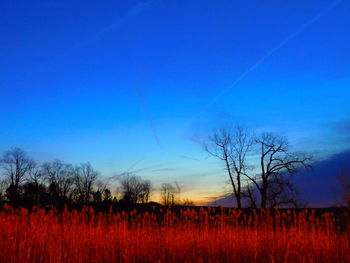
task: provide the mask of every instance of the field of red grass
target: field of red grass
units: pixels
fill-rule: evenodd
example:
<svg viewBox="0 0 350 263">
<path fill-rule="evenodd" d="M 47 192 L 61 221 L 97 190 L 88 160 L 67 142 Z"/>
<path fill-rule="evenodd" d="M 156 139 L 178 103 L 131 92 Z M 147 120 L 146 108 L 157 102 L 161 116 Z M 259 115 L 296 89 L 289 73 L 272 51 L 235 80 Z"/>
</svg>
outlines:
<svg viewBox="0 0 350 263">
<path fill-rule="evenodd" d="M 96 213 L 91 209 L 84 209 L 80 212 L 56 211 L 45 212 L 45 210 L 37 209 L 32 214 L 24 209 L 14 211 L 11 207 L 6 207 L 0 211 L 0 263 L 25 262 L 168 262 L 327 262 L 350 262 L 350 248 L 348 231 L 339 231 L 332 215 L 328 213 L 315 217 L 314 213 L 306 211 L 297 214 L 289 211 L 260 211 L 249 216 L 237 210 L 218 213 L 209 209 L 193 210 L 183 210 L 178 215 L 168 210 L 161 215 L 150 213 L 123 212 L 114 214 L 110 213 Z"/>
</svg>

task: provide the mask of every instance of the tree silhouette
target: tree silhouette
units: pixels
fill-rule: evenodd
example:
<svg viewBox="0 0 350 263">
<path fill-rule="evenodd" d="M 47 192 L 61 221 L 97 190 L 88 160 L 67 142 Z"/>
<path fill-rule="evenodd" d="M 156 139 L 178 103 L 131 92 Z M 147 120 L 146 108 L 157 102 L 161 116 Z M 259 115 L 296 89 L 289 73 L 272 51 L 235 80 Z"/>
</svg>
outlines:
<svg viewBox="0 0 350 263">
<path fill-rule="evenodd" d="M 151 190 L 151 185 L 150 181 L 146 180 L 144 180 L 140 177 L 128 174 L 125 174 L 120 180 L 121 189 L 122 193 L 122 202 L 127 203 L 136 203 L 140 202 L 144 203 L 148 202 L 150 196 Z"/>
<path fill-rule="evenodd" d="M 0 163 L 2 169 L 5 176 L 10 184 L 6 191 L 7 197 L 13 205 L 17 206 L 20 201 L 20 194 L 21 188 L 20 190 L 21 185 L 28 176 L 30 172 L 35 166 L 35 162 L 31 159 L 27 157 L 26 153 L 22 150 L 18 148 L 15 148 L 11 150 L 4 153 Z"/>
<path fill-rule="evenodd" d="M 175 203 L 176 188 L 170 183 L 163 183 L 161 186 L 160 192 L 161 196 L 162 203 L 167 206 L 174 205 Z"/>
<path fill-rule="evenodd" d="M 73 179 L 75 188 L 76 197 L 79 203 L 86 204 L 90 202 L 92 196 L 93 190 L 94 185 L 98 177 L 98 172 L 93 168 L 89 162 L 87 163 L 83 163 L 79 166 L 75 168 L 75 175 Z"/>
<path fill-rule="evenodd" d="M 261 172 L 255 176 L 251 176 L 246 173 L 246 177 L 255 185 L 260 195 L 260 207 L 265 208 L 268 206 L 277 206 L 283 204 L 290 204 L 294 205 L 296 204 L 294 188 L 288 178 L 288 176 L 296 173 L 300 167 L 310 167 L 311 157 L 303 153 L 291 152 L 286 138 L 270 133 L 264 133 L 255 140 L 260 153 L 259 160 L 259 164 Z"/>
<path fill-rule="evenodd" d="M 203 143 L 204 150 L 210 154 L 210 155 L 215 157 L 222 161 L 227 172 L 229 179 L 238 208 L 242 207 L 243 188 L 242 181 L 247 169 L 246 158 L 248 153 L 251 149 L 253 142 L 251 135 L 247 129 L 241 126 L 236 126 L 233 128 L 221 128 L 208 137 L 208 141 Z"/>
<path fill-rule="evenodd" d="M 52 201 L 56 204 L 62 205 L 66 202 L 71 202 L 73 194 L 73 187 L 75 171 L 74 167 L 70 164 L 63 163 L 62 161 L 56 160 L 52 162 L 43 163 L 42 170 L 44 175 L 46 179 L 49 183 L 49 193 Z"/>
</svg>

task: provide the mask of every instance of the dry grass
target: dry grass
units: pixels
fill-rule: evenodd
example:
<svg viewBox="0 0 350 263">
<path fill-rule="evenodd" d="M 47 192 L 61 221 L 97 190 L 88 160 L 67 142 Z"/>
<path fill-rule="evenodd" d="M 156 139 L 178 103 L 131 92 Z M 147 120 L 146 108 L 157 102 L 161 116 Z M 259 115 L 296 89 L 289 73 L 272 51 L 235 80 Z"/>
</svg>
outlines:
<svg viewBox="0 0 350 263">
<path fill-rule="evenodd" d="M 276 210 L 276 215 L 272 216 L 269 211 L 261 211 L 248 217 L 235 209 L 228 212 L 215 213 L 211 210 L 202 209 L 198 212 L 193 210 L 182 211 L 180 217 L 168 211 L 163 214 L 160 220 L 155 214 L 145 213 L 139 215 L 135 212 L 114 214 L 110 213 L 102 214 L 96 214 L 91 210 L 85 209 L 81 212 L 71 212 L 65 211 L 60 213 L 53 211 L 47 213 L 43 210 L 39 209 L 30 214 L 24 209 L 15 211 L 6 206 L 0 213 L 0 262 L 112 262 L 316 262 L 350 262 L 350 249 L 348 231 L 341 233 L 336 229 L 332 215 L 328 213 L 316 218 L 313 213 L 303 212 L 296 214 L 292 212 L 280 212 Z"/>
</svg>

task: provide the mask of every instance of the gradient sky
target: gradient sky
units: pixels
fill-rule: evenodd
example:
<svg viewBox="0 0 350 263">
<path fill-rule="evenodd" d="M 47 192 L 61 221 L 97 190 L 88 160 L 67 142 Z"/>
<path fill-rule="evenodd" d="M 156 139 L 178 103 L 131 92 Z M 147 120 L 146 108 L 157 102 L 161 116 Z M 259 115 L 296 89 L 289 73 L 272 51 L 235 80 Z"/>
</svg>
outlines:
<svg viewBox="0 0 350 263">
<path fill-rule="evenodd" d="M 57 158 L 74 163 L 89 161 L 106 177 L 130 170 L 141 176 L 152 180 L 155 184 L 177 181 L 184 185 L 183 196 L 198 200 L 214 197 L 223 192 L 226 178 L 219 163 L 205 154 L 196 142 L 215 126 L 230 122 L 249 126 L 258 131 L 272 131 L 285 134 L 297 149 L 303 149 L 323 158 L 350 148 L 350 1 L 311 0 L 275 1 L 159 1 L 49 1 L 0 1 L 0 152 L 16 146 L 24 149 L 39 162 Z"/>
</svg>

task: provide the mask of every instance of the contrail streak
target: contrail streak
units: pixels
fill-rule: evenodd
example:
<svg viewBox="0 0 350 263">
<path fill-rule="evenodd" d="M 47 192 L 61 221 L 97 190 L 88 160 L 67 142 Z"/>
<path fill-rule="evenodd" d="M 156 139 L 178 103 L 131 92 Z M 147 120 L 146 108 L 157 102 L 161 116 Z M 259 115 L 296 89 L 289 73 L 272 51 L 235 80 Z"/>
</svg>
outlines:
<svg viewBox="0 0 350 263">
<path fill-rule="evenodd" d="M 188 120 L 188 122 L 192 122 L 195 119 L 201 115 L 208 109 L 216 103 L 221 97 L 227 93 L 239 83 L 243 79 L 251 72 L 259 66 L 267 59 L 282 47 L 312 24 L 322 17 L 324 15 L 337 6 L 343 1 L 339 0 L 330 5 L 317 15 L 305 23 L 297 30 L 288 36 L 269 51 L 256 62 L 249 68 L 240 75 L 231 85 L 224 89 L 217 95 L 213 99 L 210 103 L 206 104 L 199 112 Z"/>
<path fill-rule="evenodd" d="M 132 169 L 144 159 L 140 159 L 138 160 L 129 167 L 126 172 L 130 172 L 131 170 Z"/>
<path fill-rule="evenodd" d="M 197 158 L 191 157 L 186 155 L 182 155 L 181 157 L 189 160 L 196 161 L 201 161 Z"/>
<path fill-rule="evenodd" d="M 141 168 L 130 171 L 130 169 L 127 169 L 129 170 L 117 174 L 109 177 L 106 179 L 109 181 L 118 180 L 124 176 L 129 175 L 135 175 L 133 174 L 145 171 L 150 171 L 152 172 L 153 170 L 158 168 L 162 166 L 162 165 L 157 164 L 159 165 L 154 165 Z"/>
<path fill-rule="evenodd" d="M 141 89 L 136 86 L 134 88 L 136 94 L 140 101 L 140 105 L 142 110 L 146 116 L 151 128 L 152 134 L 156 142 L 159 147 L 162 147 L 158 134 L 155 123 L 150 113 L 147 108 L 146 98 L 144 96 L 141 90 Z"/>
<path fill-rule="evenodd" d="M 149 2 L 140 2 L 137 4 L 128 11 L 125 15 L 102 29 L 89 38 L 82 41 L 73 46 L 72 49 L 77 49 L 84 46 L 88 45 L 97 41 L 102 37 L 108 33 L 115 30 L 119 29 L 120 27 L 124 25 L 131 19 L 141 14 L 144 10 L 151 3 Z"/>
</svg>

